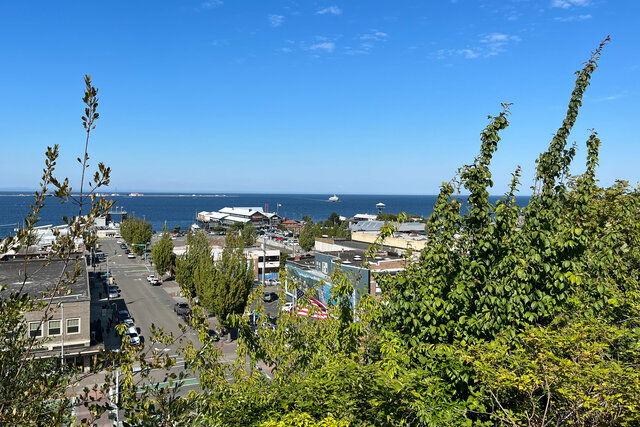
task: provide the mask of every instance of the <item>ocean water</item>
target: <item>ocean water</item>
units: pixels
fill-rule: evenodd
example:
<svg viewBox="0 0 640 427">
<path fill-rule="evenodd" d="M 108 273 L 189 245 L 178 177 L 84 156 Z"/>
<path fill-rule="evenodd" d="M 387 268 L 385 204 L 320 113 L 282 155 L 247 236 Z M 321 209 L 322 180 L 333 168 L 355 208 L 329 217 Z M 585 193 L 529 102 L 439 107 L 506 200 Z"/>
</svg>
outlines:
<svg viewBox="0 0 640 427">
<path fill-rule="evenodd" d="M 307 215 L 315 221 L 324 220 L 333 212 L 346 217 L 351 217 L 359 213 L 377 214 L 376 203 L 385 203 L 384 212 L 416 214 L 427 217 L 431 214 L 437 195 L 339 195 L 340 202 L 328 202 L 329 194 L 233 194 L 223 197 L 215 197 L 211 195 L 200 195 L 192 196 L 146 194 L 138 197 L 122 196 L 107 197 L 114 201 L 114 206 L 138 217 L 144 218 L 151 223 L 154 230 L 160 231 L 165 223 L 170 230 L 177 226 L 187 229 L 194 221 L 198 211 L 216 211 L 225 207 L 261 207 L 284 217 L 298 220 Z M 33 196 L 19 195 L 15 193 L 0 193 L 0 237 L 13 233 L 16 224 L 21 224 L 29 211 L 29 206 L 34 200 Z M 70 203 L 62 204 L 56 199 L 50 197 L 41 213 L 39 225 L 62 225 L 61 216 L 77 215 L 78 208 Z M 526 204 L 528 198 L 524 197 L 518 202 Z"/>
</svg>

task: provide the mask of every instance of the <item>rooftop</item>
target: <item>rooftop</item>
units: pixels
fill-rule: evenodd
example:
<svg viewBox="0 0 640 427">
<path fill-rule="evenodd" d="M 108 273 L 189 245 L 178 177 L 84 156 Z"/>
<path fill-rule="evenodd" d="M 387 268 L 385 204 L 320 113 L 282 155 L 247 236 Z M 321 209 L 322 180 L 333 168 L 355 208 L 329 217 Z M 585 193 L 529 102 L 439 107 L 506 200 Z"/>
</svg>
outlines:
<svg viewBox="0 0 640 427">
<path fill-rule="evenodd" d="M 360 221 L 349 225 L 350 231 L 373 231 L 378 232 L 385 225 L 384 221 L 371 220 L 373 221 Z M 406 233 L 425 233 L 425 224 L 420 222 L 406 222 L 397 224 L 397 232 Z"/>
<path fill-rule="evenodd" d="M 249 216 L 253 215 L 257 212 L 264 216 L 265 213 L 261 207 L 226 207 L 219 210 L 218 212 L 232 215 Z"/>
<path fill-rule="evenodd" d="M 403 256 L 393 252 L 381 252 L 377 253 L 374 259 L 368 258 L 365 251 L 357 250 L 350 251 L 324 252 L 327 254 L 339 258 L 343 265 L 350 265 L 358 267 L 362 267 L 365 261 L 367 261 L 371 264 L 377 264 L 386 261 L 395 261 L 404 259 Z"/>
<path fill-rule="evenodd" d="M 79 257 L 70 260 L 56 259 L 49 261 L 45 259 L 29 259 L 26 264 L 27 274 L 26 283 L 24 279 L 24 273 L 25 263 L 23 258 L 7 259 L 0 261 L 0 284 L 7 286 L 7 290 L 0 292 L 0 297 L 4 297 L 21 290 L 35 299 L 43 299 L 43 297 L 51 297 L 50 293 L 61 277 L 65 277 L 65 273 L 72 274 L 78 259 L 79 276 L 74 283 L 64 285 L 66 290 L 64 296 L 55 297 L 57 301 L 77 301 L 89 299 L 89 293 L 87 279 L 86 265 L 83 258 Z"/>
</svg>

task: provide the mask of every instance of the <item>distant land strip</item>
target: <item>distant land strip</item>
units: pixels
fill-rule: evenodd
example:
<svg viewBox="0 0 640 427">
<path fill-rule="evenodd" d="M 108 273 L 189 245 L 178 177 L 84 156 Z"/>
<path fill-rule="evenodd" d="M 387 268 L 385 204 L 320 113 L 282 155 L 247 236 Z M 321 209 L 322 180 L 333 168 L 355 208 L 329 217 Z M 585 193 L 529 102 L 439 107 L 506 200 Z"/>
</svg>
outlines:
<svg viewBox="0 0 640 427">
<path fill-rule="evenodd" d="M 106 194 L 102 194 L 97 196 L 106 198 L 113 197 L 201 197 L 222 198 L 239 197 L 236 195 L 227 195 L 199 194 L 193 195 L 195 194 L 139 194 L 135 196 L 131 196 L 128 194 L 122 194 L 114 195 Z M 0 197 L 4 196 L 11 197 L 32 197 L 35 195 L 32 193 L 21 193 L 17 194 L 0 194 Z M 79 197 L 81 194 L 71 194 L 71 197 Z M 54 197 L 54 194 L 48 194 L 47 197 Z M 84 196 L 88 196 L 90 194 L 84 194 Z"/>
</svg>

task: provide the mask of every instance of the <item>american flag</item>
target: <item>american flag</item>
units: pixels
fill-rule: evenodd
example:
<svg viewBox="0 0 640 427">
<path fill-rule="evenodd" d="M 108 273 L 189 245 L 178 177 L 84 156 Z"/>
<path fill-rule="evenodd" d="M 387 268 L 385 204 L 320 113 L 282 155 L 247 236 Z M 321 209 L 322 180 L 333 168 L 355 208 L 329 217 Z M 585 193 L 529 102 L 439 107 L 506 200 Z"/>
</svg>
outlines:
<svg viewBox="0 0 640 427">
<path fill-rule="evenodd" d="M 303 298 L 305 295 L 304 291 L 300 290 L 301 289 L 296 289 L 296 298 L 299 299 Z"/>
<path fill-rule="evenodd" d="M 297 316 L 304 317 L 308 317 L 316 319 L 328 319 L 327 308 L 324 304 L 317 300 L 313 298 L 308 297 L 309 305 L 299 305 L 297 311 Z"/>
</svg>

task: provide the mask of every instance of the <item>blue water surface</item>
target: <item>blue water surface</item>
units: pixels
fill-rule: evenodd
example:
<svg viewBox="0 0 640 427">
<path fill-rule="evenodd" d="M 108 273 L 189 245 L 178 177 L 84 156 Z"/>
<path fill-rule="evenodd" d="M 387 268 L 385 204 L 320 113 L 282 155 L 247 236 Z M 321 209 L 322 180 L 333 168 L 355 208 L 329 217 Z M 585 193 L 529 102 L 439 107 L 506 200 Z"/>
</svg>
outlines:
<svg viewBox="0 0 640 427">
<path fill-rule="evenodd" d="M 226 197 L 214 197 L 210 195 L 159 195 L 147 194 L 143 196 L 117 196 L 109 197 L 118 209 L 124 209 L 128 214 L 144 218 L 151 223 L 154 230 L 160 231 L 165 223 L 170 230 L 177 226 L 187 229 L 194 221 L 198 211 L 216 211 L 225 207 L 261 207 L 272 212 L 277 211 L 280 216 L 298 220 L 307 215 L 315 221 L 324 220 L 333 212 L 346 217 L 351 217 L 359 213 L 377 214 L 376 203 L 385 203 L 384 212 L 395 213 L 404 212 L 428 217 L 431 213 L 437 196 L 433 195 L 339 195 L 340 202 L 328 202 L 329 194 L 233 194 Z M 22 224 L 24 218 L 30 210 L 29 206 L 34 200 L 33 195 L 19 195 L 15 193 L 5 192 L 0 194 L 0 236 L 5 236 L 12 232 L 16 224 Z M 56 198 L 49 198 L 40 215 L 41 220 L 39 225 L 62 224 L 62 216 L 78 215 L 78 207 L 69 203 L 61 204 Z M 519 202 L 526 202 L 529 198 L 523 197 Z M 494 201 L 498 198 L 492 197 Z"/>
</svg>

